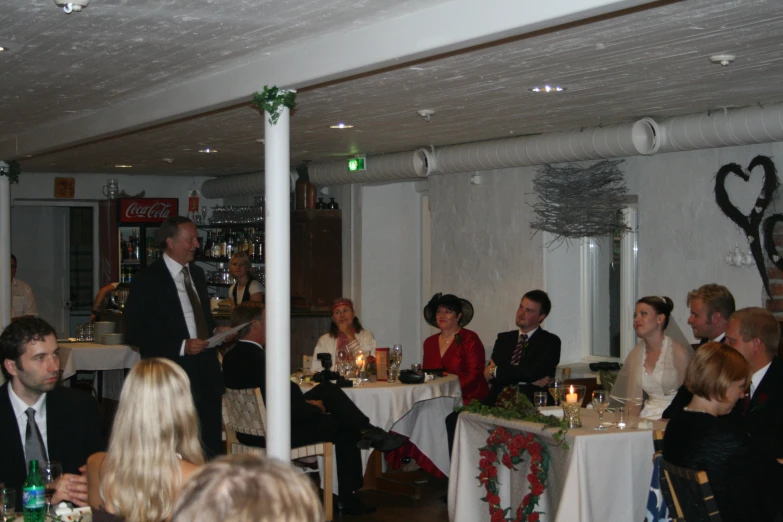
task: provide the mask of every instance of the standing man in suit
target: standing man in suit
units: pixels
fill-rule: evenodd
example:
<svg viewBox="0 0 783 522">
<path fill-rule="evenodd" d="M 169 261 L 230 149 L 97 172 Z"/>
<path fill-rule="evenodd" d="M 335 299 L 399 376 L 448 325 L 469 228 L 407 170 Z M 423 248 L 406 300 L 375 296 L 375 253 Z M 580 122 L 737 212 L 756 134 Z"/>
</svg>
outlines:
<svg viewBox="0 0 783 522">
<path fill-rule="evenodd" d="M 7 381 L 0 389 L 0 472 L 0 482 L 17 491 L 17 506 L 21 506 L 22 485 L 26 479 L 30 460 L 37 460 L 42 464 L 49 460 L 62 463 L 64 473 L 52 502 L 69 501 L 81 506 L 87 506 L 87 483 L 82 471 L 88 456 L 105 448 L 96 402 L 86 393 L 59 386 L 59 350 L 54 329 L 41 318 L 27 317 L 14 320 L 0 335 L 0 358 L 3 373 Z"/>
<path fill-rule="evenodd" d="M 141 357 L 165 357 L 179 364 L 189 376 L 195 406 L 199 417 L 202 443 L 208 459 L 223 453 L 222 430 L 222 395 L 225 389 L 216 350 L 207 348 L 207 340 L 215 331 L 204 272 L 192 263 L 199 245 L 196 227 L 188 218 L 173 215 L 163 222 L 158 232 L 158 239 L 165 254 L 133 278 L 125 310 L 126 338 L 128 343 L 139 347 Z"/>
<path fill-rule="evenodd" d="M 499 334 L 494 346 L 490 362 L 485 371 L 485 378 L 493 384 L 487 402 L 493 404 L 504 387 L 511 385 L 518 385 L 520 390 L 532 401 L 534 391 L 540 391 L 553 378 L 560 358 L 561 342 L 559 337 L 539 327 L 551 311 L 551 302 L 547 294 L 541 290 L 534 290 L 528 292 L 523 296 L 516 314 L 516 323 L 518 330 Z"/>
<path fill-rule="evenodd" d="M 742 354 L 748 362 L 752 373 L 750 386 L 743 399 L 737 402 L 732 414 L 750 436 L 751 452 L 756 458 L 759 476 L 765 477 L 763 496 L 770 521 L 783 512 L 783 502 L 780 494 L 783 489 L 783 362 L 777 356 L 781 335 L 778 322 L 770 312 L 762 308 L 748 307 L 737 311 L 731 315 L 726 333 L 726 342 Z"/>
<path fill-rule="evenodd" d="M 694 337 L 700 340 L 699 345 L 712 341 L 717 342 L 725 342 L 725 335 L 728 326 L 729 318 L 735 311 L 735 302 L 732 294 L 725 286 L 714 284 L 706 284 L 688 293 L 687 301 L 690 311 L 688 322 L 692 329 Z M 693 395 L 683 383 L 671 403 L 664 411 L 662 415 L 662 419 L 670 419 L 692 401 Z"/>
<path fill-rule="evenodd" d="M 362 463 L 360 449 L 374 448 L 380 451 L 390 451 L 402 445 L 407 439 L 400 435 L 392 434 L 372 425 L 369 420 L 340 388 L 328 382 L 323 382 L 303 395 L 299 386 L 291 382 L 291 446 L 296 447 L 327 441 L 334 442 L 339 489 L 338 509 L 346 514 L 363 514 L 375 512 L 375 508 L 364 504 L 354 493 L 363 486 Z M 250 323 L 237 333 L 240 339 L 224 357 L 223 366 L 226 386 L 231 389 L 259 388 L 266 403 L 265 328 L 265 306 L 258 302 L 244 302 L 232 311 L 232 326 Z M 244 444 L 263 447 L 265 443 L 263 438 L 237 433 L 237 439 Z"/>
</svg>

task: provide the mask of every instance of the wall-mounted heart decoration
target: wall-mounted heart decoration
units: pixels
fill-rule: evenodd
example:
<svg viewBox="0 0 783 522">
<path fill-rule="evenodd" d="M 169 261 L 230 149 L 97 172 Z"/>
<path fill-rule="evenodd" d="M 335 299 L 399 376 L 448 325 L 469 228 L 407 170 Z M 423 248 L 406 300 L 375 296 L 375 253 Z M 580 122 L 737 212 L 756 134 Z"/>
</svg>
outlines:
<svg viewBox="0 0 783 522">
<path fill-rule="evenodd" d="M 767 293 L 771 296 L 768 277 L 765 266 L 760 237 L 760 227 L 764 212 L 772 200 L 774 193 L 780 184 L 777 175 L 777 170 L 771 158 L 759 155 L 752 160 L 745 172 L 737 163 L 732 163 L 722 166 L 716 175 L 715 188 L 715 194 L 716 202 L 723 212 L 744 231 L 748 239 L 752 253 Z M 726 177 L 730 174 L 734 174 L 745 181 L 749 181 L 751 172 L 758 166 L 762 167 L 764 173 L 763 186 L 754 206 L 749 215 L 743 214 L 731 201 L 725 188 Z M 769 255 L 770 250 L 765 241 L 765 247 Z M 770 230 L 775 227 L 773 222 Z"/>
<path fill-rule="evenodd" d="M 774 228 L 777 223 L 783 222 L 783 214 L 774 214 L 764 220 L 763 231 L 764 247 L 770 260 L 778 269 L 783 270 L 783 259 L 778 252 L 774 239 Z"/>
</svg>

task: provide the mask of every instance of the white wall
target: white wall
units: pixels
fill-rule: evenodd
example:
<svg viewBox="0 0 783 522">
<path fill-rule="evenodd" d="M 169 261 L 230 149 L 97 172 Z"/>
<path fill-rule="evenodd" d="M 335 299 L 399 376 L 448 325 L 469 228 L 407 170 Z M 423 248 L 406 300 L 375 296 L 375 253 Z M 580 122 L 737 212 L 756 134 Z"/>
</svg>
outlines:
<svg viewBox="0 0 783 522">
<path fill-rule="evenodd" d="M 561 337 L 563 344 L 561 363 L 581 360 L 587 351 L 580 339 L 579 270 L 579 243 L 574 242 L 546 250 L 541 245 L 552 238 L 539 233 L 531 239 L 529 225 L 532 212 L 528 205 L 533 201 L 531 180 L 535 174 L 535 167 L 482 172 L 482 185 L 470 185 L 470 174 L 438 175 L 429 178 L 430 207 L 432 212 L 432 291 L 451 292 L 469 299 L 476 309 L 476 316 L 469 328 L 478 332 L 489 352 L 497 333 L 514 328 L 514 313 L 521 295 L 529 289 L 543 288 L 550 294 L 554 309 L 543 326 Z M 763 306 L 762 284 L 756 268 L 731 268 L 723 262 L 723 256 L 737 244 L 745 251 L 748 247 L 744 235 L 720 210 L 714 200 L 714 176 L 722 165 L 733 161 L 745 167 L 758 154 L 783 157 L 783 143 L 628 158 L 621 168 L 625 173 L 630 194 L 638 195 L 639 225 L 638 295 L 669 295 L 675 302 L 674 316 L 688 336 L 686 297 L 688 291 L 709 282 L 724 284 L 733 292 L 738 307 Z M 747 213 L 755 201 L 761 187 L 761 171 L 757 168 L 748 184 L 735 177 L 728 179 L 727 190 L 740 209 Z"/>
<path fill-rule="evenodd" d="M 522 295 L 530 290 L 544 287 L 542 234 L 531 235 L 529 224 L 532 214 L 532 168 L 522 168 L 483 172 L 480 185 L 470 184 L 471 174 L 437 175 L 429 177 L 429 191 L 431 218 L 432 291 L 455 294 L 470 301 L 475 308 L 475 317 L 467 328 L 478 333 L 485 346 L 488 359 L 498 333 L 514 329 L 516 312 Z M 563 306 L 563 302 L 554 304 L 552 318 L 556 315 L 558 307 Z"/>
<path fill-rule="evenodd" d="M 108 179 L 117 179 L 119 183 L 119 188 L 131 196 L 145 190 L 145 197 L 179 197 L 179 212 L 182 216 L 187 214 L 189 190 L 194 187 L 199 189 L 203 182 L 211 178 L 207 177 L 126 175 L 77 174 L 50 174 L 26 173 L 22 172 L 19 179 L 19 183 L 11 185 L 11 199 L 20 198 L 49 199 L 54 197 L 54 177 L 75 177 L 75 194 L 74 199 L 83 199 L 100 200 L 105 198 L 101 190 Z M 199 205 L 210 207 L 222 203 L 222 199 L 206 199 L 202 198 Z"/>
<path fill-rule="evenodd" d="M 400 183 L 378 186 L 363 186 L 361 190 L 361 220 L 362 232 L 360 244 L 361 254 L 360 284 L 361 304 L 359 315 L 363 325 L 374 333 L 378 347 L 389 347 L 394 344 L 403 344 L 403 367 L 422 360 L 422 344 L 423 340 L 420 323 L 423 305 L 419 294 L 421 286 L 420 266 L 421 248 L 421 224 L 420 195 L 416 193 L 414 183 Z"/>
</svg>

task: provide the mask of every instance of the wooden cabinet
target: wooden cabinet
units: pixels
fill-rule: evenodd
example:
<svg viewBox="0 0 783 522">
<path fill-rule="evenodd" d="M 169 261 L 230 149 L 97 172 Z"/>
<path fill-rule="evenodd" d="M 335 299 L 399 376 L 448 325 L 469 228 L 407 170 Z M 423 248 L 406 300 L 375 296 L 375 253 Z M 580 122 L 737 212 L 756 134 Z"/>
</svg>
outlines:
<svg viewBox="0 0 783 522">
<path fill-rule="evenodd" d="M 342 263 L 341 210 L 296 210 L 291 213 L 291 297 L 293 310 L 329 311 L 332 301 L 342 296 Z"/>
</svg>

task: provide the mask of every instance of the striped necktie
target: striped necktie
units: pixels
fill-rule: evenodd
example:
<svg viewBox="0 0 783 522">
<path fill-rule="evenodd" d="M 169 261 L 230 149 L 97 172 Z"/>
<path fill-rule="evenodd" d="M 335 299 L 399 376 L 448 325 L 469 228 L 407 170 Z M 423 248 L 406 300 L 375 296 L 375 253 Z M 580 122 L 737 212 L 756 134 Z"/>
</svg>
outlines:
<svg viewBox="0 0 783 522">
<path fill-rule="evenodd" d="M 519 338 L 518 344 L 516 346 L 511 358 L 511 363 L 513 366 L 517 366 L 523 357 L 526 349 L 529 343 L 527 334 L 521 334 Z"/>
</svg>

